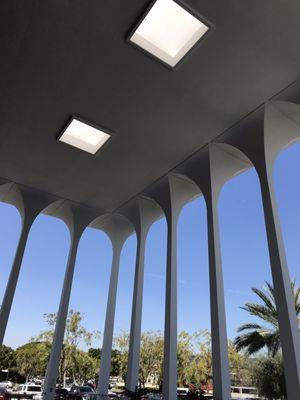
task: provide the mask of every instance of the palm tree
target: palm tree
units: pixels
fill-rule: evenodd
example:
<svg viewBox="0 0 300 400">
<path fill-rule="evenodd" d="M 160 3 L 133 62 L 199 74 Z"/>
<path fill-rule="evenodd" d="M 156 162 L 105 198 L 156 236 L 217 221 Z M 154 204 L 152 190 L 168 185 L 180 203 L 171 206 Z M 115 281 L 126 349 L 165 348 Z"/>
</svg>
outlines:
<svg viewBox="0 0 300 400">
<path fill-rule="evenodd" d="M 267 348 L 268 354 L 273 357 L 277 354 L 281 346 L 276 306 L 275 304 L 274 289 L 270 283 L 266 282 L 266 287 L 262 290 L 256 288 L 252 288 L 252 291 L 258 296 L 262 303 L 246 303 L 245 306 L 241 308 L 250 314 L 259 318 L 267 324 L 267 326 L 254 323 L 245 324 L 239 327 L 238 331 L 239 333 L 244 332 L 235 338 L 234 343 L 238 351 L 244 349 L 248 355 L 253 354 L 264 348 Z M 295 300 L 295 308 L 298 321 L 298 325 L 300 322 L 300 286 L 296 287 L 296 280 L 294 279 L 291 283 L 292 292 Z"/>
</svg>

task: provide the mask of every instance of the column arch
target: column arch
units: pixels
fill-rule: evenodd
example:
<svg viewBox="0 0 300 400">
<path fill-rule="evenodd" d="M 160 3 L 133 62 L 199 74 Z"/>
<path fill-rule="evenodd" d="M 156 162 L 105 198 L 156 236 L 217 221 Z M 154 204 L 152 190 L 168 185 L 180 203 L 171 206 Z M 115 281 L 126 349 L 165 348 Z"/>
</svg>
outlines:
<svg viewBox="0 0 300 400">
<path fill-rule="evenodd" d="M 169 400 L 173 400 L 177 398 L 177 230 L 178 218 L 181 210 L 185 203 L 198 194 L 199 190 L 189 178 L 177 173 L 171 173 L 160 181 L 156 188 L 147 195 L 158 203 L 162 209 L 165 215 L 167 223 L 167 254 L 166 277 L 165 325 L 164 334 L 164 356 L 163 379 L 163 397 Z"/>
<path fill-rule="evenodd" d="M 91 342 L 87 343 L 83 337 L 78 346 L 78 351 L 83 350 L 88 352 L 90 348 L 101 349 L 102 345 L 105 317 L 106 306 L 108 293 L 110 269 L 112 260 L 112 246 L 111 239 L 104 231 L 87 226 L 84 230 L 82 234 L 79 242 L 74 272 L 72 288 L 68 310 L 68 318 L 72 309 L 72 312 L 79 312 L 81 317 L 84 318 L 83 326 L 88 332 L 96 334 L 91 337 Z M 78 379 L 97 379 L 100 363 L 100 357 L 97 361 L 99 365 L 94 374 L 87 377 L 83 376 Z M 85 362 L 88 362 L 88 357 Z"/>
<path fill-rule="evenodd" d="M 9 182 L 2 186 L 0 193 L 2 201 L 10 204 L 16 207 L 20 214 L 21 218 L 21 232 L 14 259 L 7 283 L 0 311 L 0 343 L 2 345 L 13 301 L 21 267 L 28 236 L 32 225 L 38 215 L 45 210 L 50 204 L 54 204 L 56 200 L 53 196 L 39 192 L 36 192 L 24 186 Z"/>
<path fill-rule="evenodd" d="M 300 339 L 289 275 L 275 195 L 273 173 L 275 159 L 280 150 L 299 138 L 300 128 L 300 107 L 292 103 L 275 101 L 267 103 L 265 109 L 261 111 L 261 119 L 258 129 L 246 131 L 244 136 L 233 134 L 228 136 L 225 142 L 247 156 L 254 166 L 259 177 L 264 210 L 270 259 L 281 340 L 287 390 L 289 399 L 297 399 L 300 395 Z"/>
<path fill-rule="evenodd" d="M 38 338 L 39 334 L 46 328 L 45 320 L 43 316 L 48 313 L 52 313 L 57 311 L 67 257 L 70 244 L 70 237 L 68 228 L 63 221 L 53 216 L 46 215 L 41 212 L 35 219 L 32 224 L 29 232 L 23 257 L 20 272 L 7 327 L 5 344 L 13 345 L 13 347 L 23 345 L 30 341 L 31 338 Z M 9 338 L 10 343 L 6 343 Z"/>
<path fill-rule="evenodd" d="M 154 221 L 161 216 L 162 211 L 156 202 L 146 197 L 140 196 L 127 204 L 122 210 L 123 214 L 126 215 L 133 225 L 135 229 L 137 237 L 136 262 L 135 269 L 132 307 L 129 343 L 128 364 L 126 382 L 126 389 L 133 394 L 137 388 L 138 382 L 140 351 L 142 316 L 142 312 L 144 277 L 145 249 L 146 241 L 149 230 Z"/>
<path fill-rule="evenodd" d="M 55 393 L 55 389 L 57 380 L 59 364 L 63 342 L 71 292 L 76 258 L 78 246 L 81 236 L 84 230 L 99 214 L 92 210 L 78 204 L 63 200 L 59 204 L 48 207 L 47 213 L 62 219 L 68 226 L 70 233 L 71 242 L 66 269 L 65 271 L 63 284 L 54 332 L 52 347 L 45 377 L 43 396 L 44 400 L 53 400 Z"/>
<path fill-rule="evenodd" d="M 116 304 L 117 293 L 121 252 L 127 238 L 134 232 L 134 228 L 127 218 L 119 214 L 112 214 L 110 215 L 105 215 L 97 218 L 92 221 L 89 226 L 105 231 L 111 240 L 113 249 L 113 255 L 110 279 L 106 313 L 101 360 L 98 385 L 97 390 L 98 394 L 106 396 L 108 393 L 109 380 L 110 374 L 112 349 L 114 328 Z"/>
<path fill-rule="evenodd" d="M 2 299 L 4 295 L 6 285 L 8 281 L 9 275 L 15 252 L 21 232 L 22 221 L 20 213 L 17 208 L 13 205 L 2 200 L 5 193 L 8 185 L 4 186 L 6 185 L 0 185 L 0 218 L 1 222 L 0 239 L 1 246 L 0 247 L 1 256 L 0 260 L 1 264 L 0 268 L 1 272 L 0 289 L 0 304 L 2 303 Z"/>
<path fill-rule="evenodd" d="M 300 264 L 299 253 L 300 231 L 300 210 L 299 205 L 300 201 L 299 170 L 300 166 L 299 162 L 300 156 L 300 141 L 293 141 L 289 146 L 280 151 L 275 159 L 274 172 L 274 185 L 278 207 L 279 217 L 282 229 L 284 244 L 285 244 L 287 260 L 291 279 L 295 278 L 298 285 L 300 280 Z"/>
<path fill-rule="evenodd" d="M 274 158 L 283 144 L 295 139 L 299 132 L 299 126 L 281 114 L 273 104 L 268 104 L 262 116 L 260 129 L 254 131 L 248 130 L 241 141 L 241 135 L 227 137 L 222 143 L 211 144 L 190 160 L 184 168 L 188 176 L 192 177 L 200 187 L 206 199 L 208 209 L 212 206 L 212 215 L 217 213 L 217 203 L 221 188 L 228 179 L 244 170 L 254 166 L 259 178 L 262 195 L 271 263 L 272 273 L 276 299 L 284 359 L 286 360 L 285 364 L 288 393 L 291 399 L 296 399 L 300 392 L 299 381 L 299 335 L 291 291 L 289 274 L 287 268 L 275 201 L 272 175 Z M 288 135 L 282 139 L 283 128 L 287 129 Z M 229 396 L 229 381 L 227 378 L 227 392 L 226 396 Z M 226 361 L 226 373 L 228 377 L 228 361 Z M 220 349 L 225 348 L 225 339 Z M 214 369 L 218 368 L 218 363 L 215 363 Z M 222 399 L 221 393 L 216 397 Z M 294 361 L 289 363 L 291 356 Z M 223 332 L 224 340 L 227 334 Z M 224 376 L 220 381 L 224 382 Z"/>
<path fill-rule="evenodd" d="M 209 287 L 209 272 L 207 238 L 207 225 L 206 204 L 203 196 L 199 194 L 200 195 L 185 204 L 180 214 L 178 224 L 178 378 L 180 373 L 183 380 L 187 376 L 186 384 L 190 382 L 186 373 L 186 359 L 179 356 L 183 345 L 185 350 L 188 341 L 190 351 L 196 356 L 200 349 L 200 342 L 204 345 L 206 350 L 211 354 L 211 342 L 210 338 L 211 332 L 210 300 Z M 209 363 L 207 363 L 206 390 L 211 390 L 211 372 Z M 180 387 L 184 383 L 178 379 Z M 195 364 L 195 369 L 199 364 Z"/>
</svg>

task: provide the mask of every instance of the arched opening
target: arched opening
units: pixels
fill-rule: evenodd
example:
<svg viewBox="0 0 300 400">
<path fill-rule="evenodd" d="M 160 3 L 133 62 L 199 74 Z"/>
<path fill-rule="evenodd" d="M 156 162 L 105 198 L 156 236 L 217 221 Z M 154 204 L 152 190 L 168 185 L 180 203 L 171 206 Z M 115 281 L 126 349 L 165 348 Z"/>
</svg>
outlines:
<svg viewBox="0 0 300 400">
<path fill-rule="evenodd" d="M 45 314 L 56 312 L 58 308 L 68 254 L 70 243 L 70 236 L 67 226 L 59 219 L 40 214 L 33 223 L 29 234 L 16 290 L 4 341 L 4 344 L 16 349 L 15 356 L 19 375 L 12 377 L 18 381 L 28 379 L 44 377 L 47 366 L 47 362 L 51 347 L 53 335 L 53 327 L 47 325 L 48 314 L 45 318 Z"/>
<path fill-rule="evenodd" d="M 211 337 L 209 279 L 207 236 L 206 205 L 203 196 L 201 196 L 188 203 L 182 210 L 180 216 L 178 224 L 178 341 L 178 359 L 177 363 L 178 367 L 178 385 L 181 387 L 188 387 L 193 384 L 207 391 L 211 389 L 212 380 L 211 359 Z"/>
<path fill-rule="evenodd" d="M 266 292 L 266 282 L 272 283 L 266 234 L 260 187 L 256 171 L 252 168 L 228 181 L 224 186 L 221 192 L 219 202 L 219 212 L 222 258 L 226 312 L 229 356 L 231 379 L 232 390 L 241 390 L 236 387 L 249 387 L 256 386 L 251 377 L 251 371 L 255 358 L 266 352 L 265 347 L 251 356 L 246 355 L 246 350 L 250 351 L 255 347 L 247 347 L 245 342 L 240 352 L 236 352 L 237 337 L 252 332 L 252 329 L 245 329 L 239 332 L 240 327 L 246 324 L 259 324 L 268 328 L 272 329 L 268 322 L 249 312 L 249 303 L 259 304 L 263 302 L 252 289 L 253 288 Z M 252 339 L 252 346 L 255 339 L 255 334 Z"/>
<path fill-rule="evenodd" d="M 126 241 L 123 246 L 120 259 L 120 266 L 118 282 L 117 298 L 116 307 L 114 329 L 114 336 L 111 363 L 111 376 L 113 385 L 117 386 L 124 386 L 126 377 L 128 360 L 130 323 L 131 321 L 131 315 L 133 292 L 134 279 L 136 255 L 136 235 L 132 234 Z"/>
<path fill-rule="evenodd" d="M 0 241 L 1 245 L 0 250 L 0 269 L 1 273 L 0 286 L 0 304 L 1 304 L 13 262 L 21 231 L 21 217 L 16 207 L 6 203 L 0 201 L 0 218 L 2 227 L 0 231 Z"/>
<path fill-rule="evenodd" d="M 166 272 L 167 225 L 165 218 L 162 218 L 153 223 L 149 230 L 146 241 L 144 275 L 143 305 L 142 310 L 142 331 L 140 355 L 140 373 L 139 377 L 141 385 L 151 388 L 157 388 L 162 384 L 164 330 L 165 308 Z"/>
<path fill-rule="evenodd" d="M 112 247 L 111 242 L 107 235 L 101 230 L 87 227 L 83 233 L 78 248 L 71 295 L 63 350 L 61 355 L 60 370 L 60 380 L 63 380 L 65 385 L 80 384 L 92 380 L 94 385 L 97 381 L 99 371 L 105 319 L 110 274 L 112 258 Z"/>
<path fill-rule="evenodd" d="M 275 160 L 274 177 L 274 183 L 281 225 L 285 247 L 287 260 L 291 279 L 295 279 L 299 287 L 300 284 L 300 255 L 299 251 L 300 235 L 300 185 L 298 184 L 299 180 L 300 156 L 300 142 L 298 142 L 281 151 Z"/>
</svg>

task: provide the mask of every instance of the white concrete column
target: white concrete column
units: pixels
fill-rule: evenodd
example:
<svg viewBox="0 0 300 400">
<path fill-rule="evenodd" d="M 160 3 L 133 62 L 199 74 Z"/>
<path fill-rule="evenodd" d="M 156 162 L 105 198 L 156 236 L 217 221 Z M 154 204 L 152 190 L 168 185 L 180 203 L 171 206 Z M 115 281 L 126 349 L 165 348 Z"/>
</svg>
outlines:
<svg viewBox="0 0 300 400">
<path fill-rule="evenodd" d="M 226 323 L 226 317 L 224 295 L 223 278 L 219 228 L 218 213 L 218 198 L 212 193 L 211 198 L 206 198 L 207 208 L 208 249 L 209 257 L 210 300 L 211 324 L 212 353 L 213 387 L 214 400 L 225 400 L 230 399 L 230 378 L 228 352 L 228 345 Z"/>
<path fill-rule="evenodd" d="M 108 393 L 109 382 L 111 366 L 111 358 L 113 339 L 115 316 L 116 302 L 118 281 L 120 261 L 120 256 L 123 244 L 123 242 L 113 242 L 113 256 L 110 279 L 105 323 L 103 341 L 101 355 L 101 360 L 98 384 L 97 393 L 101 395 L 106 396 Z"/>
<path fill-rule="evenodd" d="M 107 396 L 109 383 L 111 364 L 111 358 L 113 339 L 115 315 L 117 291 L 119 271 L 120 256 L 123 245 L 130 234 L 132 234 L 134 230 L 132 224 L 124 217 L 118 214 L 113 215 L 108 215 L 95 219 L 90 225 L 91 227 L 102 230 L 110 237 L 112 243 L 113 255 L 111 271 L 107 305 L 103 340 L 101 356 L 101 360 L 97 390 L 98 395 Z"/>
<path fill-rule="evenodd" d="M 284 366 L 288 400 L 295 400 L 300 398 L 300 337 L 298 323 L 295 310 L 294 300 L 291 289 L 291 282 L 287 263 L 276 201 L 273 180 L 275 159 L 281 150 L 300 138 L 300 106 L 292 103 L 275 101 L 267 104 L 259 122 L 259 128 L 244 131 L 244 135 L 229 136 L 226 142 L 235 148 L 236 158 L 247 156 L 257 171 L 260 182 L 265 221 L 271 268 L 278 319 Z"/>
<path fill-rule="evenodd" d="M 59 368 L 62 346 L 63 346 L 65 329 L 73 280 L 78 245 L 82 234 L 85 228 L 95 216 L 91 210 L 69 202 L 63 201 L 59 207 L 49 207 L 46 214 L 55 216 L 63 220 L 69 228 L 71 240 L 69 254 L 64 279 L 57 316 L 54 333 L 52 346 L 47 368 L 44 385 L 43 400 L 53 400 L 54 398 Z"/>
<path fill-rule="evenodd" d="M 165 340 L 164 347 L 164 358 L 163 381 L 163 400 L 173 400 L 177 399 L 177 317 L 177 225 L 179 213 L 175 213 L 173 209 L 172 215 L 167 218 L 168 229 L 167 238 L 167 255 L 166 278 L 166 288 L 165 311 L 165 325 L 164 336 Z"/>
<path fill-rule="evenodd" d="M 126 214 L 135 227 L 137 238 L 137 244 L 136 261 L 134 283 L 133 300 L 132 307 L 131 320 L 127 374 L 126 379 L 126 389 L 131 392 L 135 392 L 138 385 L 139 366 L 140 354 L 141 329 L 142 319 L 143 290 L 144 276 L 144 265 L 146 240 L 149 229 L 151 225 L 162 213 L 162 211 L 157 204 L 148 198 L 140 197 L 129 206 L 129 210 L 124 210 L 125 216 Z"/>
<path fill-rule="evenodd" d="M 134 287 L 132 309 L 131 320 L 130 335 L 128 361 L 128 367 L 126 379 L 126 389 L 134 393 L 138 385 L 139 366 L 140 354 L 140 347 L 141 333 L 142 313 L 143 292 L 144 272 L 144 268 L 145 248 L 146 236 L 145 232 L 140 232 L 137 236 L 137 248 L 135 272 L 134 283 Z"/>
<path fill-rule="evenodd" d="M 24 253 L 29 233 L 33 220 L 29 218 L 25 218 L 22 225 L 22 229 L 14 259 L 12 267 L 9 276 L 1 306 L 0 313 L 0 345 L 2 345 L 12 305 L 16 288 L 21 267 Z"/>
<path fill-rule="evenodd" d="M 195 185 L 185 178 L 176 174 L 170 174 L 165 180 L 164 185 L 159 187 L 159 191 L 151 196 L 161 207 L 165 214 L 168 228 L 167 239 L 167 254 L 166 277 L 165 321 L 164 340 L 164 358 L 163 381 L 163 400 L 177 400 L 177 224 L 181 209 L 198 191 Z"/>
<path fill-rule="evenodd" d="M 75 266 L 76 257 L 80 234 L 76 234 L 71 238 L 71 242 L 68 259 L 60 301 L 55 328 L 49 362 L 48 363 L 44 386 L 43 399 L 46 400 L 53 400 L 55 392 L 61 354 L 64 338 L 65 329 L 71 291 Z"/>
<path fill-rule="evenodd" d="M 231 398 L 230 389 L 230 377 L 228 353 L 228 345 L 226 323 L 225 303 L 223 281 L 222 261 L 220 243 L 218 208 L 219 193 L 224 184 L 231 176 L 235 172 L 236 168 L 246 168 L 248 165 L 241 161 L 236 161 L 216 145 L 208 145 L 198 154 L 190 159 L 188 165 L 183 168 L 183 173 L 192 179 L 197 185 L 205 198 L 207 214 L 208 247 L 209 261 L 210 301 L 211 329 L 212 351 L 213 387 L 214 400 L 227 400 Z"/>
<path fill-rule="evenodd" d="M 38 192 L 34 192 L 26 188 L 12 183 L 4 185 L 8 187 L 5 193 L 0 193 L 1 197 L 1 201 L 14 205 L 17 208 L 21 215 L 22 223 L 21 233 L 10 273 L 1 306 L 0 313 L 0 345 L 2 345 L 15 293 L 21 268 L 23 258 L 30 229 L 36 217 L 52 200 L 49 196 L 42 195 Z"/>
<path fill-rule="evenodd" d="M 291 281 L 288 269 L 277 207 L 273 185 L 273 179 L 261 171 L 260 173 L 261 189 L 265 219 L 268 243 L 271 267 L 279 326 L 280 330 L 280 336 L 284 361 L 285 377 L 288 396 L 289 400 L 300 400 L 300 341 L 299 328 L 295 310 L 295 304 L 291 289 Z"/>
</svg>

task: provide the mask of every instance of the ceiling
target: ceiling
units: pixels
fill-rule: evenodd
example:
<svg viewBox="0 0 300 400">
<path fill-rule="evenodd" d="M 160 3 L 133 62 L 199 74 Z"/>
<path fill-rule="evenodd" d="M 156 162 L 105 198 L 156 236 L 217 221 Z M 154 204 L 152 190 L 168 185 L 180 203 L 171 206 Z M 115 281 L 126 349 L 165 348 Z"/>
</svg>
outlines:
<svg viewBox="0 0 300 400">
<path fill-rule="evenodd" d="M 125 39 L 150 2 L 142 0 L 25 0 L 1 0 L 0 8 L 0 177 L 54 194 L 58 196 L 107 211 L 113 211 L 172 169 L 190 155 L 225 131 L 259 106 L 299 78 L 300 66 L 300 0 L 185 0 L 186 4 L 211 22 L 215 28 L 186 58 L 173 72 L 129 44 Z M 113 139 L 94 156 L 58 142 L 57 137 L 73 113 L 114 132 Z"/>
</svg>

